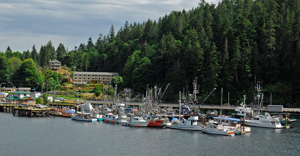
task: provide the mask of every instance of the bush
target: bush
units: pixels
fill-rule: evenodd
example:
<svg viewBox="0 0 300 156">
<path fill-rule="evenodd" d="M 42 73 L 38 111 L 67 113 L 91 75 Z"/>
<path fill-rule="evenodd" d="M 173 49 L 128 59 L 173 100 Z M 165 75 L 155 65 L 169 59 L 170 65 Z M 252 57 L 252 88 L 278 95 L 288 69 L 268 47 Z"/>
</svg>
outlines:
<svg viewBox="0 0 300 156">
<path fill-rule="evenodd" d="M 96 85 L 93 90 L 94 94 L 95 92 L 96 97 L 97 97 L 102 93 L 103 87 L 102 85 Z"/>
</svg>

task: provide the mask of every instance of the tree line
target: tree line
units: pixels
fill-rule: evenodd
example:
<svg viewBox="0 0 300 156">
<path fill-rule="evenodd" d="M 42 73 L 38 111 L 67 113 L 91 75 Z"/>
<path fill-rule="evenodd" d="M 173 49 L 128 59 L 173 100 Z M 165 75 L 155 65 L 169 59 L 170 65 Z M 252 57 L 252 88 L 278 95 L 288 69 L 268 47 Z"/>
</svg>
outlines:
<svg viewBox="0 0 300 156">
<path fill-rule="evenodd" d="M 149 19 L 142 23 L 134 23 L 130 24 L 126 21 L 124 25 L 116 32 L 113 25 L 107 35 L 100 34 L 95 43 L 90 37 L 87 44 L 83 43 L 68 52 L 62 43 L 55 49 L 51 41 L 41 47 L 38 53 L 35 47 L 22 53 L 14 52 L 9 48 L 1 55 L 0 59 L 7 58 L 7 63 L 12 62 L 11 58 L 18 58 L 22 60 L 30 58 L 40 67 L 46 67 L 50 59 L 57 59 L 64 65 L 72 69 L 76 68 L 77 71 L 95 71 L 118 72 L 123 78 L 122 87 L 129 87 L 138 92 L 144 93 L 147 87 L 158 85 L 162 87 L 171 84 L 164 98 L 167 101 L 177 101 L 179 90 L 190 90 L 193 78 L 198 77 L 200 89 L 200 99 L 204 99 L 207 94 L 214 88 L 223 87 L 225 92 L 230 92 L 232 103 L 242 99 L 244 93 L 248 96 L 247 101 L 251 101 L 256 80 L 261 80 L 266 103 L 269 99 L 269 93 L 273 94 L 273 104 L 299 104 L 300 96 L 300 48 L 300 0 L 224 0 L 218 4 L 209 4 L 202 0 L 196 8 L 188 11 L 174 11 L 156 20 Z M 17 69 L 6 69 L 18 67 L 0 66 L 0 72 L 8 71 L 12 72 Z M 214 97 L 209 99 L 210 102 L 219 103 L 219 92 L 216 92 Z M 11 74 L 0 74 L 0 80 L 9 79 Z"/>
</svg>

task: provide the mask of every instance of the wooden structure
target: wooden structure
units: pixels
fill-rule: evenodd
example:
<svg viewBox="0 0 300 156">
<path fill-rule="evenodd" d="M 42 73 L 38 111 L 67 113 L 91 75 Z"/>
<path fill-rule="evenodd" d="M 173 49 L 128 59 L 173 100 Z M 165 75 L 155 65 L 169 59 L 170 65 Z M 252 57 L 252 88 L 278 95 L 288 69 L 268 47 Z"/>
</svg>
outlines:
<svg viewBox="0 0 300 156">
<path fill-rule="evenodd" d="M 17 116 L 23 117 L 21 116 L 30 117 L 46 117 L 44 116 L 48 117 L 49 116 L 51 111 L 52 111 L 52 108 L 31 108 L 33 107 L 26 108 L 14 107 L 12 112 L 14 117 L 17 113 L 19 115 Z"/>
</svg>

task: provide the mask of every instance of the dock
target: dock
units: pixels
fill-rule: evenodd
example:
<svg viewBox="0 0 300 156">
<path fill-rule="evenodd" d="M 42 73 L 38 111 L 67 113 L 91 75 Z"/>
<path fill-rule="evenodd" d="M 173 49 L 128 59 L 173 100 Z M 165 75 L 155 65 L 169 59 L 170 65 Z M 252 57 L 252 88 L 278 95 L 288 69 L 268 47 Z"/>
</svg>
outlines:
<svg viewBox="0 0 300 156">
<path fill-rule="evenodd" d="M 52 111 L 52 108 L 24 108 L 14 107 L 13 112 L 12 112 L 14 117 L 17 113 L 19 115 L 17 116 L 24 117 L 22 116 L 27 117 L 47 117 L 49 116 L 51 111 Z"/>
</svg>

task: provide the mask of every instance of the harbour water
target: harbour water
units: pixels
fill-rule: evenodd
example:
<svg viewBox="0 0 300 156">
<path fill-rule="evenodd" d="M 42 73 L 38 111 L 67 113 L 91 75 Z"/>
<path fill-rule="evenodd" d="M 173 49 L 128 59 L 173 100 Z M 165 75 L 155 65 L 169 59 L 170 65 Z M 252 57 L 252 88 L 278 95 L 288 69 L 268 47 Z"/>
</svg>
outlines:
<svg viewBox="0 0 300 156">
<path fill-rule="evenodd" d="M 162 156 L 187 155 L 191 156 L 208 155 L 224 155 L 228 156 L 241 155 L 247 156 L 268 155 L 272 156 L 277 155 L 299 155 L 300 149 L 300 125 L 299 121 L 292 123 L 292 129 L 275 129 L 253 128 L 251 134 L 241 135 L 237 135 L 233 137 L 209 135 L 201 132 L 196 132 L 168 129 L 127 127 L 100 122 L 92 123 L 88 123 L 73 121 L 69 118 L 54 117 L 44 118 L 39 118 L 15 117 L 11 114 L 4 113 L 0 113 L 0 156 L 51 156 L 70 155 L 75 156 L 79 155 L 98 156 L 115 156 L 119 155 L 126 156 Z"/>
</svg>

